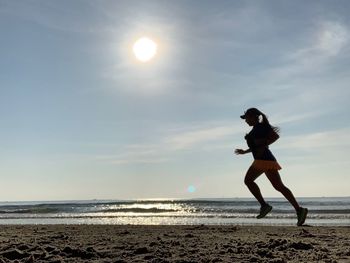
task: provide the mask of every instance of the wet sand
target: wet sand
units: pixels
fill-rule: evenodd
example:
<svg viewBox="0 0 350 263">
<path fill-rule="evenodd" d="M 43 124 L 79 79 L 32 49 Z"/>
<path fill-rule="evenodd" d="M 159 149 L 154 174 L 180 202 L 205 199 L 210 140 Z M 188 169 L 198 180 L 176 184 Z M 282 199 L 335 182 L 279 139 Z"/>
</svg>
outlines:
<svg viewBox="0 0 350 263">
<path fill-rule="evenodd" d="M 225 262 L 350 262 L 350 227 L 311 227 L 273 226 L 237 226 L 233 225 L 221 226 L 209 226 L 205 225 L 191 226 L 157 226 L 105 225 L 0 225 L 0 262 L 120 262 Z"/>
</svg>

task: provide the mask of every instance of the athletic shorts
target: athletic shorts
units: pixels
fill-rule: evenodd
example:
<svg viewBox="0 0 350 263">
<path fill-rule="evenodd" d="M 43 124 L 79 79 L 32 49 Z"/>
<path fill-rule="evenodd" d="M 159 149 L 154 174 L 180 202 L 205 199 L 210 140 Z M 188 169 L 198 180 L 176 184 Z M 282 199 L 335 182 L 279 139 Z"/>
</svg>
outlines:
<svg viewBox="0 0 350 263">
<path fill-rule="evenodd" d="M 266 172 L 264 171 L 273 170 L 278 170 L 282 169 L 280 165 L 279 165 L 277 161 L 267 160 L 254 160 L 251 166 L 257 169 Z"/>
</svg>

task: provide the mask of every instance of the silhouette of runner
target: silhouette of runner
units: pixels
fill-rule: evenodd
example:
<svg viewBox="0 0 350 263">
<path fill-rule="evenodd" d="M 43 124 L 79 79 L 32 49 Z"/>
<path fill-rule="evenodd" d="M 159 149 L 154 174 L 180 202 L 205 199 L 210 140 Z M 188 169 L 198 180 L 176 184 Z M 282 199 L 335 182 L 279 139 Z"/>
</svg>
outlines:
<svg viewBox="0 0 350 263">
<path fill-rule="evenodd" d="M 261 205 L 260 214 L 256 217 L 259 219 L 264 217 L 272 210 L 272 206 L 265 202 L 264 198 L 263 198 L 259 188 L 255 181 L 261 174 L 265 173 L 267 177 L 275 189 L 283 194 L 284 197 L 289 201 L 296 211 L 298 220 L 296 225 L 300 226 L 304 224 L 309 209 L 299 206 L 292 192 L 284 185 L 278 172 L 281 168 L 273 154 L 269 149 L 269 145 L 275 142 L 279 137 L 279 130 L 277 127 L 271 126 L 265 114 L 255 108 L 250 108 L 240 117 L 245 120 L 248 125 L 253 127 L 251 131 L 245 136 L 249 149 L 245 150 L 239 149 L 235 149 L 235 153 L 238 155 L 244 154 L 252 152 L 254 159 L 246 174 L 244 181 L 250 191 Z"/>
</svg>

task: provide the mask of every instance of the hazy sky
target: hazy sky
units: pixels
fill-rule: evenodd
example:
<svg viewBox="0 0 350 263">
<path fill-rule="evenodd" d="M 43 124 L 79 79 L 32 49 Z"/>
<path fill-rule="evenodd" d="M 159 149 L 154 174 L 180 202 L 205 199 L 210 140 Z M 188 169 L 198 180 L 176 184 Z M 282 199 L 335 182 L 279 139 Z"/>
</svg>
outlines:
<svg viewBox="0 0 350 263">
<path fill-rule="evenodd" d="M 252 160 L 252 155 L 235 156 L 233 148 L 246 148 L 244 136 L 250 129 L 239 117 L 247 108 L 254 106 L 267 114 L 271 123 L 281 128 L 281 138 L 271 148 L 283 168 L 280 172 L 286 185 L 298 196 L 349 196 L 350 96 L 350 1 L 338 1 L 143 1 L 62 1 L 0 0 L 0 112 L 1 116 L 0 151 L 1 200 L 116 199 L 147 198 L 246 197 L 252 197 L 242 180 Z M 154 59 L 147 63 L 136 62 L 131 50 L 134 42 L 145 35 L 158 43 L 158 52 Z M 265 196 L 282 196 L 272 188 L 264 175 L 257 180 Z"/>
</svg>

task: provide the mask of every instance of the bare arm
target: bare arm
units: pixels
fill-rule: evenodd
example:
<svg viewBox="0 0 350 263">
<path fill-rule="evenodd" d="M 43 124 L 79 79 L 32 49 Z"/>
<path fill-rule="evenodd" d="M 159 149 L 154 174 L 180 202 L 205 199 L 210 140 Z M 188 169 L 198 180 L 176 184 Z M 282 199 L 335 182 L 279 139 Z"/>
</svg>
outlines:
<svg viewBox="0 0 350 263">
<path fill-rule="evenodd" d="M 242 149 L 235 149 L 234 153 L 235 151 L 235 154 L 240 155 L 241 154 L 245 154 L 251 152 L 251 149 L 244 150 Z"/>
</svg>

